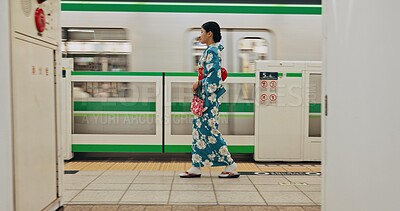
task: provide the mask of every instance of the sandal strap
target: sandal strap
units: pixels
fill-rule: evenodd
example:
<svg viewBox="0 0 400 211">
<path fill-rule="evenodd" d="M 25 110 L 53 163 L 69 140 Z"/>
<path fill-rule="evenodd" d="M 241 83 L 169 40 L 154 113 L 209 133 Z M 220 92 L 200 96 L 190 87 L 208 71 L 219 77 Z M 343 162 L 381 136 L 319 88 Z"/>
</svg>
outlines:
<svg viewBox="0 0 400 211">
<path fill-rule="evenodd" d="M 221 174 L 235 175 L 235 173 L 233 172 L 221 172 Z"/>
</svg>

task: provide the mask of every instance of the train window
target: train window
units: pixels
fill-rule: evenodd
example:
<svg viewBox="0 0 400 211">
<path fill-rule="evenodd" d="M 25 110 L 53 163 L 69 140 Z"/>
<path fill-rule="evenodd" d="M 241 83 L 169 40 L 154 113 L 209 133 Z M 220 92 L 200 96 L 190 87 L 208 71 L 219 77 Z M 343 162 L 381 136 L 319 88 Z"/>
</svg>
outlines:
<svg viewBox="0 0 400 211">
<path fill-rule="evenodd" d="M 321 91 L 322 89 L 321 84 L 322 78 L 321 74 L 317 73 L 311 73 L 309 79 L 309 121 L 308 136 L 311 137 L 321 137 L 321 98 L 322 100 Z"/>
<path fill-rule="evenodd" d="M 254 84 L 237 84 L 227 83 L 225 86 L 227 92 L 223 98 L 223 102 L 220 107 L 219 124 L 219 128 L 222 134 L 227 135 L 254 135 Z M 193 115 L 189 112 L 190 108 L 190 102 L 193 96 L 191 88 L 192 83 L 182 82 L 173 82 L 171 85 L 171 135 L 191 135 Z"/>
<path fill-rule="evenodd" d="M 62 48 L 63 57 L 72 58 L 74 59 L 74 71 L 94 71 L 117 72 L 128 71 L 128 62 L 132 47 L 131 48 L 131 43 L 128 39 L 127 33 L 125 29 L 95 28 L 62 28 Z"/>
<path fill-rule="evenodd" d="M 73 82 L 73 134 L 123 134 L 146 135 L 156 135 L 156 112 L 155 108 L 156 96 L 156 83 L 146 82 Z"/>
<path fill-rule="evenodd" d="M 255 72 L 255 61 L 258 60 L 264 60 L 268 59 L 268 47 L 267 42 L 265 39 L 258 37 L 245 37 L 239 40 L 239 70 L 241 70 L 241 72 Z"/>
</svg>

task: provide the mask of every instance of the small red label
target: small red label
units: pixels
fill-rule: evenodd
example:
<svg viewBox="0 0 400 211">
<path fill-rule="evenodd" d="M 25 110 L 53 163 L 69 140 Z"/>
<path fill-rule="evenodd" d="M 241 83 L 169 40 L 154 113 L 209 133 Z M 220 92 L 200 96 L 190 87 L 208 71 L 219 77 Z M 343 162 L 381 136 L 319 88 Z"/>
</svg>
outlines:
<svg viewBox="0 0 400 211">
<path fill-rule="evenodd" d="M 43 9 L 39 8 L 37 8 L 35 12 L 35 21 L 36 27 L 39 32 L 43 32 L 45 28 L 46 23 L 45 16 Z"/>
</svg>

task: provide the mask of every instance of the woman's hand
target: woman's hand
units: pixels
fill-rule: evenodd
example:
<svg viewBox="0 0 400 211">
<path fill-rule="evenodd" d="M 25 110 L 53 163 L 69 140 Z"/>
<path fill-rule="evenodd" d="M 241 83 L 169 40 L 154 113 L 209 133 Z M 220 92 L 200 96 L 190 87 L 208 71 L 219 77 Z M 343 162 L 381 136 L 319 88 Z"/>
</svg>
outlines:
<svg viewBox="0 0 400 211">
<path fill-rule="evenodd" d="M 201 85 L 201 81 L 197 81 L 193 83 L 192 88 L 193 93 L 196 93 L 196 91 L 199 87 Z"/>
</svg>

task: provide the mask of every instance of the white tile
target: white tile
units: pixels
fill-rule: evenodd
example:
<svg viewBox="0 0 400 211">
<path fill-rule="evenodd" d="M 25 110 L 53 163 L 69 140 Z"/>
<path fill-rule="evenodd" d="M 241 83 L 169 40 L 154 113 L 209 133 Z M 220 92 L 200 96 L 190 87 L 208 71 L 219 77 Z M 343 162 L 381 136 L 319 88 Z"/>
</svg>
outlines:
<svg viewBox="0 0 400 211">
<path fill-rule="evenodd" d="M 143 190 L 141 191 L 148 190 L 171 190 L 171 184 L 160 183 L 158 184 L 153 184 L 147 183 L 143 184 L 137 183 L 133 183 L 129 188 L 129 190 L 136 190 L 138 191 Z"/>
<path fill-rule="evenodd" d="M 140 171 L 139 176 L 165 176 L 172 177 L 176 175 L 176 172 L 174 171 Z"/>
<path fill-rule="evenodd" d="M 257 191 L 254 185 L 240 185 L 222 184 L 215 184 L 214 187 L 216 191 L 222 191 L 239 192 L 246 192 L 248 191 L 253 192 Z"/>
<path fill-rule="evenodd" d="M 98 176 L 104 173 L 103 169 L 102 171 L 83 171 L 81 170 L 74 175 L 77 175 L 81 176 L 84 175 L 88 176 L 90 175 L 94 176 Z"/>
<path fill-rule="evenodd" d="M 298 189 L 299 188 L 301 191 L 306 192 L 321 192 L 321 185 L 296 185 Z"/>
<path fill-rule="evenodd" d="M 258 192 L 234 192 L 216 191 L 217 199 L 218 203 L 221 204 L 235 204 L 239 205 L 240 204 L 247 205 L 251 204 L 256 205 L 265 205 L 266 203 Z"/>
<path fill-rule="evenodd" d="M 65 202 L 68 202 L 72 200 L 80 191 L 81 190 L 65 190 L 63 191 L 63 195 L 62 197 Z"/>
<path fill-rule="evenodd" d="M 89 176 L 83 175 L 85 176 L 79 175 L 64 175 L 63 180 L 64 183 L 67 184 L 72 184 L 83 183 L 88 184 L 97 178 L 97 176 Z"/>
<path fill-rule="evenodd" d="M 127 190 L 130 184 L 115 184 L 97 183 L 92 183 L 86 187 L 85 190 Z"/>
<path fill-rule="evenodd" d="M 134 183 L 148 183 L 152 184 L 157 183 L 164 183 L 171 184 L 173 179 L 173 177 L 169 177 L 155 176 L 137 176 L 133 182 Z"/>
<path fill-rule="evenodd" d="M 279 183 L 289 183 L 289 181 L 283 177 L 250 177 L 250 179 L 253 183 L 254 184 L 272 184 L 279 185 Z"/>
<path fill-rule="evenodd" d="M 217 203 L 214 191 L 171 191 L 171 195 L 170 198 L 169 203 Z"/>
<path fill-rule="evenodd" d="M 260 192 L 263 197 L 269 206 L 270 205 L 314 205 L 314 204 L 306 195 L 301 192 Z"/>
<path fill-rule="evenodd" d="M 139 171 L 133 171 L 125 170 L 127 171 L 117 170 L 107 170 L 109 171 L 105 171 L 102 175 L 103 176 L 117 176 L 115 175 L 124 176 L 135 176 L 139 174 Z"/>
<path fill-rule="evenodd" d="M 87 205 L 92 205 L 105 204 L 109 205 L 114 204 L 118 204 L 118 201 L 71 201 L 66 204 L 71 204 L 71 205 L 75 204 L 80 205 L 84 204 Z"/>
<path fill-rule="evenodd" d="M 118 202 L 122 197 L 125 191 L 109 191 L 111 190 L 105 191 L 100 191 L 84 190 L 75 197 L 71 202 Z"/>
<path fill-rule="evenodd" d="M 321 204 L 321 196 L 322 196 L 321 192 L 304 192 L 304 194 L 305 194 L 315 203 L 319 205 Z"/>
<path fill-rule="evenodd" d="M 285 192 L 300 192 L 300 190 L 294 185 L 268 185 L 259 184 L 255 185 L 258 190 L 258 191 L 263 192 L 280 192 L 278 191 Z"/>
<path fill-rule="evenodd" d="M 218 185 L 248 185 L 252 184 L 248 177 L 239 176 L 241 177 L 237 178 L 212 178 L 213 184 Z"/>
<path fill-rule="evenodd" d="M 205 190 L 212 191 L 214 190 L 212 185 L 210 184 L 184 184 L 174 183 L 172 187 L 172 190 L 180 190 L 191 191 L 189 190 L 198 191 L 203 191 Z"/>
<path fill-rule="evenodd" d="M 203 176 L 199 178 L 198 177 L 194 178 L 186 178 L 174 177 L 174 179 L 173 183 L 176 184 L 212 184 L 211 178 L 209 177 L 203 177 Z"/>
<path fill-rule="evenodd" d="M 120 202 L 120 204 L 139 204 L 137 203 L 144 204 L 148 204 L 161 203 L 166 204 L 168 201 L 168 199 L 170 191 L 132 191 L 128 190 L 122 198 Z"/>
<path fill-rule="evenodd" d="M 317 176 L 286 176 L 287 179 L 292 182 L 297 183 L 316 184 L 321 184 L 321 177 Z"/>
<path fill-rule="evenodd" d="M 68 183 L 64 183 L 64 189 L 67 190 L 81 190 L 85 188 L 87 186 L 89 185 L 86 183 L 78 183 L 72 184 Z"/>
<path fill-rule="evenodd" d="M 92 182 L 95 183 L 109 183 L 114 184 L 121 183 L 125 184 L 132 183 L 132 182 L 136 176 L 128 175 L 129 176 L 124 176 L 118 175 L 114 176 L 104 175 L 106 176 L 101 176 L 97 178 L 97 179 Z"/>
</svg>

